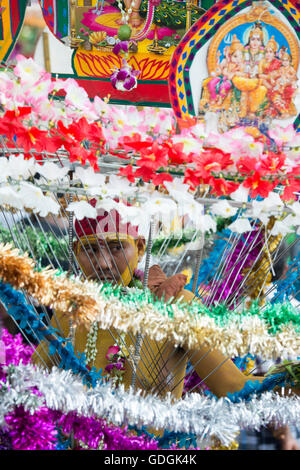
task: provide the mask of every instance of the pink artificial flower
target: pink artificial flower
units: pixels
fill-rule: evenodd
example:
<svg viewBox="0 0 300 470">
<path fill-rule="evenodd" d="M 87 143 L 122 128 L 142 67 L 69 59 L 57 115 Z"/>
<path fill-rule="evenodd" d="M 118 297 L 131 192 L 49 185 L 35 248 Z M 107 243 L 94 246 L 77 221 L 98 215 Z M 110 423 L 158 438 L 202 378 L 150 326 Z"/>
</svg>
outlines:
<svg viewBox="0 0 300 470">
<path fill-rule="evenodd" d="M 119 346 L 115 345 L 116 346 L 111 346 L 109 347 L 106 355 L 106 359 L 110 361 L 113 360 L 113 357 L 118 354 L 120 350 Z"/>
</svg>

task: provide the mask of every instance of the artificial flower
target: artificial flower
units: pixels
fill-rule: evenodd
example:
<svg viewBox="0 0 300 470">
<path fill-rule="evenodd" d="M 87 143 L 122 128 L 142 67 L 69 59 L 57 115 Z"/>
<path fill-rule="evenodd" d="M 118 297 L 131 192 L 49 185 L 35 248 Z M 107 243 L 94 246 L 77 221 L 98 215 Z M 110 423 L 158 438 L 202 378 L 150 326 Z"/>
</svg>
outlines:
<svg viewBox="0 0 300 470">
<path fill-rule="evenodd" d="M 281 220 L 276 220 L 272 229 L 270 233 L 272 235 L 276 236 L 280 235 L 284 237 L 285 236 L 290 233 L 294 232 L 294 229 L 291 227 L 290 222 L 291 222 L 290 219 L 286 219 L 288 218 Z"/>
<path fill-rule="evenodd" d="M 97 214 L 96 208 L 94 207 L 86 201 L 82 200 L 78 202 L 72 202 L 67 206 L 66 211 L 74 213 L 75 217 L 77 220 L 81 220 L 85 218 L 85 217 L 90 218 L 96 218 Z"/>
<path fill-rule="evenodd" d="M 39 168 L 36 168 L 36 172 L 43 176 L 46 180 L 51 181 L 60 180 L 64 180 L 66 177 L 69 171 L 68 167 L 62 167 L 52 162 L 47 161 L 41 165 L 39 165 Z"/>
<path fill-rule="evenodd" d="M 113 53 L 117 55 L 122 51 L 123 52 L 127 53 L 129 48 L 129 41 L 120 41 L 116 43 L 113 49 Z"/>
<path fill-rule="evenodd" d="M 120 351 L 120 349 L 118 345 L 114 345 L 109 347 L 106 355 L 105 356 L 109 361 L 113 361 L 114 360 L 114 356 L 117 356 Z"/>
<path fill-rule="evenodd" d="M 252 229 L 249 219 L 245 218 L 239 217 L 233 223 L 228 226 L 228 229 L 234 232 L 241 234 L 241 233 L 250 232 Z"/>
<path fill-rule="evenodd" d="M 261 174 L 257 171 L 255 171 L 252 176 L 247 177 L 244 181 L 242 185 L 246 188 L 249 188 L 251 197 L 254 198 L 258 196 L 258 195 L 264 198 L 266 198 L 270 192 L 271 191 L 272 191 L 277 184 L 277 182 L 271 182 L 265 179 L 261 179 Z"/>
<path fill-rule="evenodd" d="M 105 183 L 105 175 L 102 174 L 94 171 L 91 167 L 85 168 L 78 166 L 75 168 L 74 177 L 75 179 L 79 179 L 84 186 L 101 187 L 106 184 Z"/>
<path fill-rule="evenodd" d="M 279 125 L 273 125 L 273 126 L 269 131 L 269 136 L 275 141 L 278 146 L 278 147 L 282 148 L 284 145 L 294 141 L 297 137 L 297 134 L 293 124 L 291 124 L 284 128 Z"/>
<path fill-rule="evenodd" d="M 26 85 L 26 87 L 30 87 L 36 83 L 41 80 L 42 77 L 49 76 L 41 66 L 35 61 L 31 58 L 27 58 L 21 55 L 16 56 L 17 64 L 14 68 L 14 74 L 20 79 L 22 86 Z"/>
<path fill-rule="evenodd" d="M 230 205 L 228 201 L 226 200 L 221 200 L 216 203 L 212 205 L 211 210 L 213 213 L 222 217 L 227 218 L 232 217 L 237 213 L 238 209 Z"/>
<path fill-rule="evenodd" d="M 129 91 L 137 87 L 137 77 L 141 71 L 133 70 L 124 58 L 122 61 L 122 68 L 118 69 L 111 75 L 110 79 L 112 84 L 115 89 L 122 91 Z"/>
<path fill-rule="evenodd" d="M 23 202 L 24 202 L 21 196 L 15 189 L 17 189 L 12 186 L 4 186 L 0 187 L 0 204 L 2 205 L 6 205 L 6 204 L 13 207 L 17 209 L 23 209 Z"/>
<path fill-rule="evenodd" d="M 243 186 L 241 185 L 239 185 L 237 189 L 235 191 L 230 194 L 230 198 L 235 201 L 244 203 L 248 202 L 249 194 L 249 190 Z"/>
</svg>

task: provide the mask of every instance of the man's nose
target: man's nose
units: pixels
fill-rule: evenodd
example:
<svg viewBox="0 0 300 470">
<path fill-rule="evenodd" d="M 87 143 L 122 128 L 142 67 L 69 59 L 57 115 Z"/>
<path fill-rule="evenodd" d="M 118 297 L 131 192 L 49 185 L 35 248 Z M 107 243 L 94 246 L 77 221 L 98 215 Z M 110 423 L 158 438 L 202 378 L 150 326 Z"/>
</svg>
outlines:
<svg viewBox="0 0 300 470">
<path fill-rule="evenodd" d="M 113 265 L 112 255 L 109 249 L 105 248 L 106 247 L 101 247 L 101 249 L 99 249 L 97 260 L 99 267 L 103 270 L 110 270 L 112 269 L 114 264 Z"/>
</svg>

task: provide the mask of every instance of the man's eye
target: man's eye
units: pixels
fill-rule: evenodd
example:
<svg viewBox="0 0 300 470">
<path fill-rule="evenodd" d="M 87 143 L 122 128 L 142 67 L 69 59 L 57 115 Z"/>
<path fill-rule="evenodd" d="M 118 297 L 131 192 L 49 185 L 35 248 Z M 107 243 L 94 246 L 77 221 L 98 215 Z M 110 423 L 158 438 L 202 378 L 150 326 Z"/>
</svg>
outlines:
<svg viewBox="0 0 300 470">
<path fill-rule="evenodd" d="M 115 246 L 110 247 L 112 253 L 115 253 L 121 250 L 121 246 L 119 245 L 113 245 Z"/>
<path fill-rule="evenodd" d="M 89 253 L 96 253 L 98 249 L 96 246 L 87 246 L 86 249 Z"/>
</svg>

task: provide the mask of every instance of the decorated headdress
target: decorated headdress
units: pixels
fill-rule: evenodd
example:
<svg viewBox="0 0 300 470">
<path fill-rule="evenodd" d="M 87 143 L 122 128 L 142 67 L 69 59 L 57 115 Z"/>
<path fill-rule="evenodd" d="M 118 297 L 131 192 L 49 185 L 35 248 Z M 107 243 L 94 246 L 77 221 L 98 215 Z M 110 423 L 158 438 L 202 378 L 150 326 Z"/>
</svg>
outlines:
<svg viewBox="0 0 300 470">
<path fill-rule="evenodd" d="M 232 54 L 238 50 L 243 51 L 244 49 L 244 47 L 240 40 L 238 39 L 236 35 L 233 35 L 232 41 L 230 47 L 230 54 Z"/>
<path fill-rule="evenodd" d="M 276 41 L 275 40 L 274 36 L 272 36 L 270 40 L 268 42 L 266 46 L 266 48 L 270 48 L 275 52 L 277 51 L 278 47 L 278 45 Z"/>
<path fill-rule="evenodd" d="M 97 239 L 98 238 L 114 238 L 117 233 L 117 238 L 122 239 L 129 237 L 136 238 L 138 237 L 138 226 L 134 226 L 129 222 L 123 222 L 120 214 L 116 209 L 112 209 L 109 211 L 100 207 L 101 208 L 97 208 L 97 214 L 96 218 L 85 218 L 79 221 L 75 220 L 75 231 L 78 238 L 83 240 L 87 238 L 91 241 L 91 238 Z M 97 200 L 93 199 L 88 202 L 95 208 Z M 118 198 L 113 201 L 119 202 Z M 131 205 L 126 202 L 127 207 Z"/>
<path fill-rule="evenodd" d="M 291 62 L 292 62 L 292 58 L 290 54 L 286 51 L 284 52 L 283 52 L 281 56 L 281 60 L 287 59 Z"/>
<path fill-rule="evenodd" d="M 133 225 L 129 222 L 124 222 L 119 212 L 115 208 L 108 210 L 101 208 L 97 208 L 97 216 L 93 218 L 86 217 L 81 220 L 76 220 L 74 225 L 76 234 L 79 241 L 75 245 L 75 253 L 77 258 L 83 246 L 100 239 L 104 239 L 108 241 L 116 240 L 129 242 L 134 247 L 134 253 L 128 262 L 128 264 L 125 270 L 121 275 L 122 282 L 124 285 L 128 285 L 132 278 L 134 271 L 137 267 L 139 259 L 139 254 L 135 241 L 139 235 L 139 227 Z M 95 208 L 97 200 L 93 199 L 88 202 Z M 115 198 L 114 202 L 119 202 L 119 200 Z M 84 266 L 81 265 L 81 269 L 84 271 Z M 126 202 L 127 207 L 131 205 Z"/>
<path fill-rule="evenodd" d="M 258 35 L 263 43 L 264 35 L 262 26 L 260 22 L 256 22 L 252 28 L 249 35 L 250 40 L 254 35 Z"/>
</svg>

